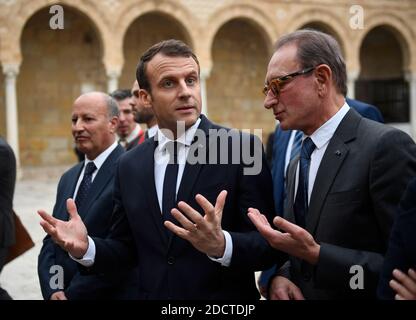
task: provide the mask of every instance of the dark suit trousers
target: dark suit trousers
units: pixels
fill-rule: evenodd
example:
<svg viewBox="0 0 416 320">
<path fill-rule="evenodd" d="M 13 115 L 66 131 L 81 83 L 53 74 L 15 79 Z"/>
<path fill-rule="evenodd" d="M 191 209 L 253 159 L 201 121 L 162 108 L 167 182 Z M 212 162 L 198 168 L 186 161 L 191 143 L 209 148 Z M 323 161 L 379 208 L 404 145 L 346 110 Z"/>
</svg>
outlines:
<svg viewBox="0 0 416 320">
<path fill-rule="evenodd" d="M 0 248 L 0 274 L 2 270 L 7 256 L 8 250 L 8 248 Z M 0 287 L 0 300 L 12 300 L 12 299 L 9 295 L 6 290 L 5 290 Z"/>
</svg>

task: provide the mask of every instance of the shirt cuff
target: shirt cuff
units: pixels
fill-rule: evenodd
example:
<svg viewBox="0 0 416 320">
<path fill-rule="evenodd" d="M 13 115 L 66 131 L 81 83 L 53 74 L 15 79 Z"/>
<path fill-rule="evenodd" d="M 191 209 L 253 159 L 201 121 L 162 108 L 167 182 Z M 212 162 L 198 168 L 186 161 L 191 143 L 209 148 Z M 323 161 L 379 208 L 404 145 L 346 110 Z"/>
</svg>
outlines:
<svg viewBox="0 0 416 320">
<path fill-rule="evenodd" d="M 90 267 L 94 264 L 95 260 L 96 249 L 95 244 L 91 237 L 88 236 L 88 247 L 87 251 L 84 256 L 80 259 L 78 259 L 74 257 L 70 254 L 68 253 L 70 257 L 70 258 L 79 263 L 85 267 Z"/>
<path fill-rule="evenodd" d="M 222 230 L 225 240 L 225 248 L 224 255 L 220 258 L 214 258 L 210 256 L 208 256 L 211 260 L 219 263 L 223 266 L 227 266 L 226 267 L 230 266 L 232 257 L 233 249 L 232 237 L 231 236 L 227 231 L 223 230 Z"/>
</svg>

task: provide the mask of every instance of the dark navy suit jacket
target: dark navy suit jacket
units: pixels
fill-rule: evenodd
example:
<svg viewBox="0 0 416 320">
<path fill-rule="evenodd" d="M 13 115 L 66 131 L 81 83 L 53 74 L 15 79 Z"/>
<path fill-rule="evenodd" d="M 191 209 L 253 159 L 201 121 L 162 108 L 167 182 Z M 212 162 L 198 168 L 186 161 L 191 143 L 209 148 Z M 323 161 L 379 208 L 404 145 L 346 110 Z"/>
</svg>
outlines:
<svg viewBox="0 0 416 320">
<path fill-rule="evenodd" d="M 259 299 L 259 294 L 255 286 L 254 271 L 270 267 L 274 263 L 273 259 L 284 260 L 285 255 L 271 248 L 247 217 L 248 207 L 257 207 L 271 219 L 274 206 L 273 200 L 271 175 L 265 160 L 260 141 L 256 150 L 262 165 L 260 173 L 256 175 L 245 175 L 243 169 L 248 165 L 241 162 L 237 164 L 231 164 L 232 150 L 232 140 L 226 141 L 225 150 L 218 148 L 216 155 L 222 157 L 218 151 L 228 153 L 229 164 L 198 163 L 194 164 L 186 163 L 177 198 L 186 202 L 192 207 L 202 213 L 202 209 L 195 200 L 196 194 L 201 194 L 214 204 L 220 191 L 226 189 L 228 193 L 222 216 L 222 228 L 230 233 L 233 243 L 232 261 L 230 267 L 224 267 L 196 249 L 187 241 L 172 234 L 167 235 L 158 202 L 154 176 L 154 152 L 157 144 L 153 137 L 120 157 L 115 184 L 115 196 L 116 208 L 114 212 L 116 220 L 108 239 L 101 239 L 94 237 L 96 248 L 95 262 L 92 268 L 88 268 L 85 272 L 97 272 L 108 269 L 114 269 L 137 260 L 140 274 L 140 299 Z M 200 127 L 208 141 L 196 141 L 190 146 L 206 153 L 207 161 L 214 150 L 214 141 L 219 141 L 210 129 L 221 129 L 202 115 Z M 244 135 L 252 144 L 254 136 Z"/>
<path fill-rule="evenodd" d="M 135 298 L 135 289 L 137 292 L 137 284 L 133 282 L 127 283 L 129 277 L 136 279 L 131 270 L 114 270 L 112 274 L 80 275 L 78 268 L 78 264 L 69 257 L 68 253 L 55 244 L 48 234 L 44 239 L 38 260 L 38 274 L 43 297 L 48 300 L 52 294 L 62 289 L 52 289 L 50 285 L 51 278 L 58 273 L 50 271 L 51 266 L 56 265 L 62 266 L 64 271 L 64 292 L 68 299 L 102 299 L 117 298 L 124 299 Z M 99 170 L 88 193 L 87 199 L 78 210 L 86 226 L 90 236 L 106 237 L 110 230 L 113 208 L 113 200 L 114 178 L 117 160 L 125 152 L 119 144 L 107 158 Z M 72 197 L 80 174 L 85 162 L 81 162 L 64 173 L 58 185 L 56 201 L 53 212 L 53 217 L 63 220 L 68 220 L 68 215 L 66 207 L 66 200 Z M 57 282 L 52 278 L 53 283 Z"/>
</svg>

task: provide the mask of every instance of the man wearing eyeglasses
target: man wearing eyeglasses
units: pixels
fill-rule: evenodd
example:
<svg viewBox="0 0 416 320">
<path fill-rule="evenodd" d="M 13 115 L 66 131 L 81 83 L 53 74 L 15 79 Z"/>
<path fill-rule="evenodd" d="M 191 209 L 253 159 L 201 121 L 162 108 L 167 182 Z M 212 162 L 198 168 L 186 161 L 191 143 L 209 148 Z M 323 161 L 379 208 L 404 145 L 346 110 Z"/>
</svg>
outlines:
<svg viewBox="0 0 416 320">
<path fill-rule="evenodd" d="M 346 67 L 336 40 L 327 34 L 311 30 L 301 30 L 284 36 L 279 40 L 267 70 L 266 85 L 263 91 L 266 95 L 264 104 L 266 109 L 272 109 L 283 130 L 299 130 L 304 133 L 299 155 L 295 156 L 288 166 L 286 191 L 287 199 L 282 216 L 274 218 L 274 224 L 280 231 L 273 229 L 256 209 L 249 209 L 249 216 L 260 232 L 274 248 L 289 253 L 290 259 L 276 274 L 271 283 L 270 299 L 318 299 L 375 298 L 377 282 L 385 254 L 391 225 L 397 205 L 408 182 L 416 174 L 416 146 L 409 136 L 398 130 L 364 118 L 351 108 L 345 100 L 346 86 Z"/>
</svg>

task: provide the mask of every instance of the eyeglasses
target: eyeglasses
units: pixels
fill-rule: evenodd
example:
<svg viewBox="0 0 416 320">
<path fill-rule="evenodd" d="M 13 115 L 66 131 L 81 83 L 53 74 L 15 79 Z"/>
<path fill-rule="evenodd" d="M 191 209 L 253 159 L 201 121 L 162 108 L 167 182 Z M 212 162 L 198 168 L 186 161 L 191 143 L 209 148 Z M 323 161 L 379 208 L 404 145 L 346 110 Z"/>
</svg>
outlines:
<svg viewBox="0 0 416 320">
<path fill-rule="evenodd" d="M 270 83 L 265 85 L 262 91 L 266 97 L 270 89 L 276 98 L 277 97 L 278 97 L 281 90 L 284 85 L 285 84 L 290 81 L 295 77 L 301 75 L 307 74 L 315 69 L 315 67 L 311 67 L 303 70 L 292 73 L 281 77 L 277 78 L 271 80 Z"/>
</svg>

